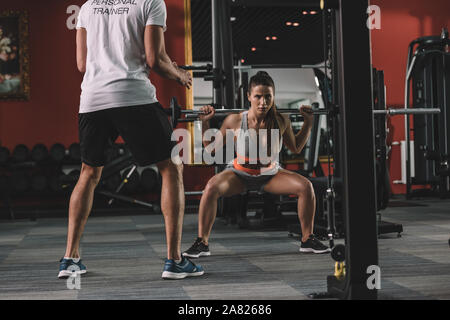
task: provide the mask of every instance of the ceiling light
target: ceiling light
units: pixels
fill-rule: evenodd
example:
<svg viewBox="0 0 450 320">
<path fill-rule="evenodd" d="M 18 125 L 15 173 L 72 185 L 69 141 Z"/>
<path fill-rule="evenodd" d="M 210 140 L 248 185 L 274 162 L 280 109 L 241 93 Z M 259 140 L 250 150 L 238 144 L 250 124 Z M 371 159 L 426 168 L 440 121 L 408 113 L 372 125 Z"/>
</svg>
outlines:
<svg viewBox="0 0 450 320">
<path fill-rule="evenodd" d="M 276 36 L 272 36 L 271 40 L 272 39 L 273 40 L 277 40 L 277 37 Z"/>
<path fill-rule="evenodd" d="M 268 36 L 267 35 L 265 39 L 268 40 L 272 39 Z"/>
<path fill-rule="evenodd" d="M 230 19 L 231 23 L 232 22 L 236 21 L 236 17 L 231 16 Z"/>
<path fill-rule="evenodd" d="M 255 52 L 257 50 L 255 49 L 257 48 L 253 47 L 252 46 L 251 51 Z"/>
<path fill-rule="evenodd" d="M 310 14 L 313 15 L 317 14 L 317 11 L 310 11 Z"/>
<path fill-rule="evenodd" d="M 288 26 L 291 26 L 292 24 L 292 22 L 286 22 L 287 27 Z"/>
<path fill-rule="evenodd" d="M 303 15 L 307 15 L 309 13 L 307 11 L 303 11 L 302 13 Z"/>
<path fill-rule="evenodd" d="M 296 22 L 292 24 L 294 25 L 293 26 L 297 27 L 300 25 L 298 24 L 300 23 Z"/>
</svg>

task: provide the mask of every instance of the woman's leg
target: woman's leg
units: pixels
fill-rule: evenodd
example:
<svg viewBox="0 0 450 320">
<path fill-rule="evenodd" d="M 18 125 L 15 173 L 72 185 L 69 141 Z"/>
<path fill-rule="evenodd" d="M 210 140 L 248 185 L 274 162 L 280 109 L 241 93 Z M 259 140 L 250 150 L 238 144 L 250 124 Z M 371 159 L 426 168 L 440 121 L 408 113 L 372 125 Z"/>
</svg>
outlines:
<svg viewBox="0 0 450 320">
<path fill-rule="evenodd" d="M 297 173 L 282 169 L 264 186 L 264 191 L 274 194 L 283 195 L 294 195 L 298 196 L 298 214 L 302 230 L 302 241 L 305 242 L 313 232 L 314 220 L 316 201 L 313 187 L 310 181 Z"/>
<path fill-rule="evenodd" d="M 202 242 L 207 245 L 209 238 L 217 213 L 217 202 L 219 198 L 224 196 L 226 197 L 242 193 L 246 190 L 244 183 L 240 179 L 232 170 L 226 170 L 211 178 L 208 182 L 204 190 L 200 201 L 199 212 L 198 237 L 202 238 Z"/>
</svg>

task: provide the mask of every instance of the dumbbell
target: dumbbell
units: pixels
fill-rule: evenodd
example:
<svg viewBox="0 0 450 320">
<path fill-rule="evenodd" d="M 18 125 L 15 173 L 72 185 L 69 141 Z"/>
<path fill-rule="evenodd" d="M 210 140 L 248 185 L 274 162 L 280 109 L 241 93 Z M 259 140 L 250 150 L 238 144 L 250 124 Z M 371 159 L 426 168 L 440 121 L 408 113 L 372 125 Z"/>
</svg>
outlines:
<svg viewBox="0 0 450 320">
<path fill-rule="evenodd" d="M 28 147 L 23 144 L 18 144 L 14 149 L 12 154 L 12 158 L 14 162 L 19 163 L 24 162 L 28 159 L 30 152 L 28 148 Z"/>
<path fill-rule="evenodd" d="M 41 192 L 46 190 L 48 185 L 48 180 L 46 176 L 42 174 L 33 174 L 31 178 L 31 189 L 34 191 Z"/>
<path fill-rule="evenodd" d="M 68 175 L 71 179 L 71 181 L 76 181 L 74 182 L 78 181 L 78 180 L 80 176 L 81 171 L 78 169 L 73 169 L 75 170 L 71 170 Z"/>
<path fill-rule="evenodd" d="M 11 175 L 11 183 L 13 190 L 17 192 L 18 193 L 22 193 L 28 191 L 30 187 L 30 180 L 28 176 L 25 173 L 21 172 L 16 172 Z"/>
<path fill-rule="evenodd" d="M 121 174 L 120 173 L 116 173 L 111 176 L 103 181 L 103 183 L 105 187 L 108 191 L 115 192 L 119 186 L 122 180 Z"/>
<path fill-rule="evenodd" d="M 159 180 L 157 171 L 151 168 L 145 168 L 141 173 L 141 185 L 145 191 L 152 192 L 150 191 L 155 191 L 159 186 Z"/>
<path fill-rule="evenodd" d="M 4 175 L 0 175 L 0 192 L 4 193 L 5 192 L 10 188 L 10 180 L 8 176 Z"/>
<path fill-rule="evenodd" d="M 10 154 L 10 152 L 8 148 L 4 147 L 0 147 L 0 165 L 5 164 L 6 164 L 9 158 Z"/>
<path fill-rule="evenodd" d="M 39 162 L 44 160 L 48 157 L 49 153 L 48 149 L 47 148 L 44 144 L 37 144 L 32 148 L 31 153 L 31 159 L 36 162 Z"/>
<path fill-rule="evenodd" d="M 332 248 L 331 252 L 331 256 L 335 262 L 341 262 L 345 261 L 345 245 L 341 244 L 338 244 Z"/>
<path fill-rule="evenodd" d="M 57 162 L 61 162 L 64 158 L 66 154 L 66 151 L 65 146 L 59 143 L 55 143 L 50 149 L 50 155 L 53 161 Z"/>
<path fill-rule="evenodd" d="M 59 179 L 63 189 L 67 188 L 71 186 L 74 186 L 78 180 L 80 175 L 80 170 L 76 169 L 72 169 L 68 174 L 61 174 L 59 175 Z"/>
<path fill-rule="evenodd" d="M 76 161 L 81 161 L 81 157 L 80 144 L 78 143 L 74 143 L 70 145 L 68 150 L 69 152 L 69 156 L 71 160 Z"/>
<path fill-rule="evenodd" d="M 61 171 L 59 172 L 55 172 L 50 175 L 48 179 L 50 188 L 53 192 L 58 193 L 62 192 L 64 190 L 63 187 L 63 182 L 66 178 L 66 175 Z"/>
</svg>

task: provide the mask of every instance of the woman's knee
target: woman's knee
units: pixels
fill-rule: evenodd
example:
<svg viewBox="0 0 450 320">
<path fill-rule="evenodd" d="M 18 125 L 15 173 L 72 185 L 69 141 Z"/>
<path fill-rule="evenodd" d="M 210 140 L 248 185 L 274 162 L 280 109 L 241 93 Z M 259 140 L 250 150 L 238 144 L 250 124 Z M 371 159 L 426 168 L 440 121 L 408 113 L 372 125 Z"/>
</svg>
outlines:
<svg viewBox="0 0 450 320">
<path fill-rule="evenodd" d="M 297 183 L 296 190 L 296 194 L 300 197 L 310 198 L 314 198 L 315 196 L 314 189 L 312 184 L 309 180 L 305 179 L 303 179 Z"/>
<path fill-rule="evenodd" d="M 215 180 L 213 176 L 207 183 L 203 192 L 203 196 L 207 197 L 218 198 L 221 196 L 221 192 L 218 184 L 216 178 Z"/>
</svg>

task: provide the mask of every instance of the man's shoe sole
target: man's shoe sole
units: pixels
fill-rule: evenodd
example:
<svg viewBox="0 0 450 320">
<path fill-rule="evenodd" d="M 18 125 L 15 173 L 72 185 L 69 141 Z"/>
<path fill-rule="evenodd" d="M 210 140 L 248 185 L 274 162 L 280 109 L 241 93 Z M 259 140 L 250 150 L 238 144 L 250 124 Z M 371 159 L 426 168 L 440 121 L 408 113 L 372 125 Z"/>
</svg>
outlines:
<svg viewBox="0 0 450 320">
<path fill-rule="evenodd" d="M 198 258 L 202 256 L 209 256 L 212 254 L 209 251 L 207 252 L 200 252 L 200 253 L 196 255 L 192 254 L 189 254 L 185 252 L 184 251 L 183 256 L 193 258 Z"/>
<path fill-rule="evenodd" d="M 179 279 L 183 279 L 187 277 L 191 277 L 200 276 L 204 274 L 204 271 L 202 271 L 191 273 L 175 273 L 167 271 L 164 271 L 162 274 L 162 278 L 165 279 L 172 279 L 176 280 Z"/>
<path fill-rule="evenodd" d="M 323 250 L 316 250 L 312 248 L 300 248 L 299 251 L 305 253 L 313 253 L 317 254 L 328 253 L 332 251 L 328 248 Z"/>
<path fill-rule="evenodd" d="M 84 274 L 88 271 L 86 270 L 74 271 L 74 272 L 66 270 L 59 271 L 58 278 L 63 279 L 67 278 L 73 275 L 73 273 L 80 274 Z"/>
</svg>

